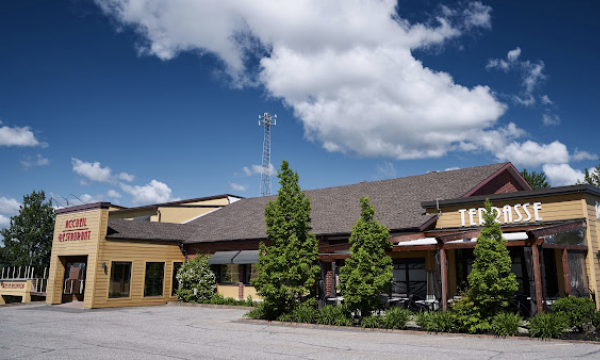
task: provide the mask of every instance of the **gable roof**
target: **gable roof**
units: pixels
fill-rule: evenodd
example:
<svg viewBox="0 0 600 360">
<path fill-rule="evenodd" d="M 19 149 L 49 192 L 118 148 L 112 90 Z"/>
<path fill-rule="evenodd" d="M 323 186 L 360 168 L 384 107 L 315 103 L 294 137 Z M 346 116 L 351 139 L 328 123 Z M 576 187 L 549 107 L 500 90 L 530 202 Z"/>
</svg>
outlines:
<svg viewBox="0 0 600 360">
<path fill-rule="evenodd" d="M 318 236 L 347 235 L 360 215 L 359 199 L 366 196 L 370 198 L 370 202 L 375 208 L 377 220 L 392 231 L 421 230 L 436 215 L 426 215 L 420 203 L 438 198 L 450 199 L 462 197 L 477 189 L 480 184 L 499 174 L 503 170 L 514 167 L 509 162 L 440 172 L 432 172 L 422 175 L 342 186 L 304 191 L 311 200 L 313 232 Z M 276 195 L 264 197 L 243 199 L 187 224 L 189 233 L 186 243 L 196 243 L 239 240 L 264 239 L 266 231 L 264 216 L 264 210 L 267 203 L 276 199 Z"/>
</svg>

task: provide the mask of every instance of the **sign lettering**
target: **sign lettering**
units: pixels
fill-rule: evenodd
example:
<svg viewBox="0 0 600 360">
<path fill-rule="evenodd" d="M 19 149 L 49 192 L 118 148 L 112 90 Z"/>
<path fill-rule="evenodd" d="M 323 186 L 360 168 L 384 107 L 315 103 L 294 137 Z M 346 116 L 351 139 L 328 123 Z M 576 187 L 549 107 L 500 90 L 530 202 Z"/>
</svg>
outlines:
<svg viewBox="0 0 600 360">
<path fill-rule="evenodd" d="M 528 203 L 511 205 L 506 205 L 502 208 L 492 207 L 492 210 L 496 210 L 497 214 L 495 221 L 498 223 L 503 223 L 507 224 L 524 222 L 537 221 L 543 220 L 540 214 L 542 207 L 541 202 L 535 202 L 532 204 Z M 483 221 L 485 210 L 485 208 L 458 209 L 461 216 L 461 226 L 474 226 L 483 225 L 484 221 Z M 596 207 L 598 215 L 599 203 L 597 202 L 597 207 Z"/>
<path fill-rule="evenodd" d="M 81 218 L 66 220 L 65 225 L 65 229 L 62 233 L 58 235 L 58 241 L 61 242 L 72 241 L 76 241 L 91 240 L 91 230 L 88 230 L 87 225 L 87 218 L 83 217 L 85 218 Z"/>
<path fill-rule="evenodd" d="M 0 286 L 4 289 L 24 289 L 25 287 L 25 283 L 19 282 L 21 283 L 9 282 L 3 282 Z"/>
</svg>

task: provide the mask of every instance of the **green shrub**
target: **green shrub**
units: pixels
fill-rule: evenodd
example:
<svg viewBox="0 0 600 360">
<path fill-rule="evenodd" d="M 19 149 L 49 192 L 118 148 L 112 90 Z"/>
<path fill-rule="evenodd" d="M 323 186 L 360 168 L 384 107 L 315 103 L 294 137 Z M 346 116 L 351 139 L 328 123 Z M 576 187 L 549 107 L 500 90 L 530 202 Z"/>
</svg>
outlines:
<svg viewBox="0 0 600 360">
<path fill-rule="evenodd" d="M 311 298 L 297 305 L 290 314 L 293 321 L 300 323 L 314 323 L 316 320 L 318 312 L 316 308 L 316 299 Z"/>
<path fill-rule="evenodd" d="M 543 339 L 548 339 L 560 337 L 569 326 L 569 321 L 561 314 L 545 312 L 538 314 L 533 318 L 530 319 L 528 326 L 530 333 L 532 337 L 539 337 Z"/>
<path fill-rule="evenodd" d="M 250 307 L 254 306 L 253 300 L 251 295 L 248 295 L 247 299 L 246 300 L 246 306 L 252 306 Z"/>
<path fill-rule="evenodd" d="M 210 299 L 215 295 L 216 287 L 216 280 L 215 276 L 210 269 L 210 265 L 208 263 L 209 256 L 203 255 L 197 255 L 194 259 L 190 260 L 182 265 L 177 272 L 176 277 L 181 285 L 180 288 L 176 292 L 178 300 L 188 302 L 198 302 L 198 300 L 206 300 Z M 194 294 L 194 289 L 196 290 L 196 294 Z"/>
<path fill-rule="evenodd" d="M 594 327 L 595 327 L 597 331 L 600 331 L 600 312 L 595 312 L 592 318 L 592 323 Z"/>
<path fill-rule="evenodd" d="M 261 319 L 265 318 L 265 310 L 264 303 L 261 303 L 254 309 L 244 314 L 244 318 L 245 317 L 252 319 Z"/>
<path fill-rule="evenodd" d="M 223 295 L 216 293 L 210 300 L 210 304 L 214 304 L 216 305 L 221 304 L 224 302 L 224 298 Z"/>
<path fill-rule="evenodd" d="M 569 296 L 567 297 L 558 299 L 553 303 L 552 308 L 555 313 L 563 315 L 569 322 L 569 326 L 574 327 L 576 331 L 581 332 L 584 326 L 591 321 L 595 311 L 595 305 L 589 298 L 581 297 Z"/>
<path fill-rule="evenodd" d="M 453 332 L 457 330 L 456 321 L 456 315 L 452 312 L 433 312 L 430 319 L 431 323 L 431 330 L 437 332 Z"/>
<path fill-rule="evenodd" d="M 362 328 L 380 328 L 381 326 L 381 318 L 377 316 L 367 316 L 361 318 L 361 322 L 360 323 Z"/>
<path fill-rule="evenodd" d="M 492 322 L 492 328 L 495 334 L 499 336 L 512 336 L 517 334 L 519 328 L 523 322 L 523 318 L 519 314 L 513 313 L 500 313 L 495 316 Z"/>
<path fill-rule="evenodd" d="M 412 315 L 410 311 L 406 309 L 396 308 L 392 308 L 385 313 L 381 320 L 383 326 L 388 329 L 402 329 L 406 328 L 406 325 L 410 319 Z"/>
<path fill-rule="evenodd" d="M 293 318 L 292 314 L 290 314 L 284 313 L 286 314 L 282 314 L 277 317 L 277 321 L 282 322 L 290 322 L 294 321 Z"/>
<path fill-rule="evenodd" d="M 490 322 L 482 316 L 482 313 L 471 299 L 470 292 L 468 291 L 463 294 L 461 298 L 452 304 L 452 309 L 456 316 L 456 325 L 459 332 L 478 333 L 484 333 L 489 332 L 492 328 Z"/>
<path fill-rule="evenodd" d="M 345 312 L 342 306 L 328 305 L 320 309 L 316 317 L 316 321 L 318 324 L 329 325 L 338 325 L 339 319 L 345 317 L 349 318 L 349 314 Z"/>
<path fill-rule="evenodd" d="M 433 314 L 432 312 L 425 311 L 417 313 L 416 316 L 416 322 L 419 327 L 424 330 L 429 331 L 433 331 L 433 324 L 432 320 Z"/>
</svg>

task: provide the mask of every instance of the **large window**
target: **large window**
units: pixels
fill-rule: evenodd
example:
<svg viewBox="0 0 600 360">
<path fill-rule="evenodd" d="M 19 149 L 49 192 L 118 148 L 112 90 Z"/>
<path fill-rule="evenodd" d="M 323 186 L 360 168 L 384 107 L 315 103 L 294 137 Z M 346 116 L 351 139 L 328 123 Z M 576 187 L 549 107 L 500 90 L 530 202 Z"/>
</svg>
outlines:
<svg viewBox="0 0 600 360">
<path fill-rule="evenodd" d="M 144 290 L 144 297 L 153 296 L 162 296 L 163 294 L 164 268 L 165 264 L 164 262 L 146 262 L 146 270 Z"/>
<path fill-rule="evenodd" d="M 131 262 L 112 262 L 111 269 L 111 275 L 109 289 L 109 298 L 129 297 L 130 293 L 131 270 L 132 264 Z"/>
<path fill-rule="evenodd" d="M 176 295 L 176 292 L 179 288 L 179 282 L 177 279 L 177 273 L 178 271 L 181 267 L 183 263 L 181 262 L 177 262 L 173 263 L 173 268 L 172 285 L 172 290 L 171 295 Z"/>
<path fill-rule="evenodd" d="M 243 268 L 244 278 L 244 282 L 247 286 L 251 284 L 251 280 L 258 277 L 258 273 L 257 264 L 255 263 L 253 264 L 249 264 L 241 265 Z"/>
<path fill-rule="evenodd" d="M 211 268 L 216 277 L 217 283 L 225 284 L 229 284 L 238 283 L 240 280 L 240 265 L 236 264 L 220 264 L 218 265 L 211 265 Z"/>
<path fill-rule="evenodd" d="M 413 258 L 411 259 L 393 259 L 393 274 L 394 278 L 393 293 L 412 294 L 425 298 L 427 294 L 427 275 L 424 258 Z"/>
</svg>

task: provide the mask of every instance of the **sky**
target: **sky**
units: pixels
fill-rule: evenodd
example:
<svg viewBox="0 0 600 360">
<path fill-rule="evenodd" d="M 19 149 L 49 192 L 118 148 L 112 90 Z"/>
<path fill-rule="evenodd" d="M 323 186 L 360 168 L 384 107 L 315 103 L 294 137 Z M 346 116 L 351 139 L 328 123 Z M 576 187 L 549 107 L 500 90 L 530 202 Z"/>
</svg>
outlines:
<svg viewBox="0 0 600 360">
<path fill-rule="evenodd" d="M 274 170 L 286 159 L 299 175 L 302 189 L 314 189 L 510 161 L 520 170 L 544 171 L 552 186 L 572 185 L 583 178 L 584 169 L 598 165 L 599 97 L 598 43 L 600 2 L 592 0 L 569 2 L 554 0 L 451 1 L 329 0 L 274 1 L 128 0 L 2 0 L 0 4 L 0 228 L 8 226 L 26 194 L 43 189 L 57 207 L 104 200 L 127 207 L 224 194 L 251 197 L 260 196 L 263 132 L 257 117 L 265 112 L 279 116 L 271 132 L 271 158 Z M 277 177 L 272 177 L 272 193 L 277 192 Z"/>
</svg>

